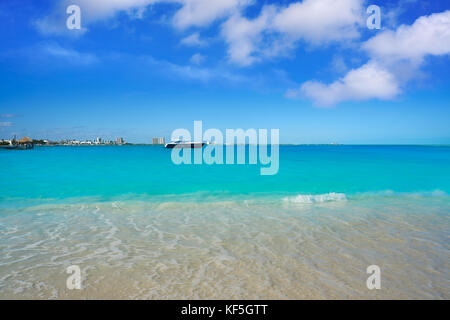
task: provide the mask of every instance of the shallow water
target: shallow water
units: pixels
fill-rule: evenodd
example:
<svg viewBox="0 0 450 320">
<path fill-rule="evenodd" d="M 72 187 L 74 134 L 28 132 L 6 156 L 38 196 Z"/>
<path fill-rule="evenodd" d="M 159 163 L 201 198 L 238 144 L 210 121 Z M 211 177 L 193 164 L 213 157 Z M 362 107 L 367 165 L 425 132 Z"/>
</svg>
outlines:
<svg viewBox="0 0 450 320">
<path fill-rule="evenodd" d="M 0 182 L 2 193 L 0 200 L 0 298 L 46 298 L 215 299 L 276 299 L 405 298 L 450 299 L 450 245 L 449 148 L 417 147 L 309 147 L 282 147 L 280 151 L 280 174 L 272 177 L 260 177 L 256 166 L 173 166 L 164 150 L 151 147 L 100 148 L 38 148 L 32 152 L 0 152 L 0 163 L 11 168 Z M 68 290 L 66 267 L 77 264 L 82 270 L 82 290 Z M 366 268 L 375 264 L 381 268 L 381 290 L 368 290 Z M 179 176 L 172 176 L 172 165 Z M 198 175 L 203 168 L 209 175 Z"/>
</svg>

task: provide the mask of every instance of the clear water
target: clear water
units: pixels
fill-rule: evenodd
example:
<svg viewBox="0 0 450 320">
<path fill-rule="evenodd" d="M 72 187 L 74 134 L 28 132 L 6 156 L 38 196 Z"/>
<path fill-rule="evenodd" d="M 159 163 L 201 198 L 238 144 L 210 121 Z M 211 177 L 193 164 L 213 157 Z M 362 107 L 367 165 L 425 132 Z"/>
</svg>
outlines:
<svg viewBox="0 0 450 320">
<path fill-rule="evenodd" d="M 449 262 L 450 200 L 450 147 L 414 146 L 280 146 L 280 172 L 274 176 L 260 176 L 260 165 L 173 165 L 169 150 L 152 146 L 103 147 L 38 147 L 31 151 L 0 151 L 0 165 L 3 169 L 0 182 L 0 298 L 241 298 L 245 299 L 350 298 L 450 298 Z M 82 270 L 83 290 L 66 289 L 66 268 L 70 265 L 79 265 Z M 380 266 L 382 274 L 382 290 L 368 290 L 366 268 L 373 264 Z"/>
</svg>

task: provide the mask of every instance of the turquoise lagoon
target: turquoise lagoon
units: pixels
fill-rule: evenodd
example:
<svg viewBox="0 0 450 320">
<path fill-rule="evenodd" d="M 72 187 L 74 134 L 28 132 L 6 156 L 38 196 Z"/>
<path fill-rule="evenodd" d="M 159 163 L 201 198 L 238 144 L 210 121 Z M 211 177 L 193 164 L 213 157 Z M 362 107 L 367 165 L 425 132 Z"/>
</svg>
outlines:
<svg viewBox="0 0 450 320">
<path fill-rule="evenodd" d="M 358 298 L 381 299 L 450 298 L 450 218 L 450 146 L 280 146 L 278 175 L 260 176 L 260 165 L 174 165 L 169 150 L 156 146 L 100 146 L 95 147 L 38 147 L 29 151 L 0 150 L 1 179 L 0 184 L 0 298 L 46 298 L 205 299 L 228 298 L 251 299 L 323 299 Z M 66 289 L 66 267 L 77 264 L 82 270 L 82 290 Z M 366 267 L 377 264 L 381 270 L 381 290 L 368 290 Z"/>
</svg>

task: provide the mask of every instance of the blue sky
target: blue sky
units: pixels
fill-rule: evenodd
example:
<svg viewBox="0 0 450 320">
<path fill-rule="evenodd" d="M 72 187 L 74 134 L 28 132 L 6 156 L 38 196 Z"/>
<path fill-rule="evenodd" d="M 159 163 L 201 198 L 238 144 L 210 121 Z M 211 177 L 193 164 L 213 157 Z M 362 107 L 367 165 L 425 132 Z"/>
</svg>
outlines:
<svg viewBox="0 0 450 320">
<path fill-rule="evenodd" d="M 150 142 L 153 136 L 169 136 L 175 128 L 192 129 L 194 120 L 202 120 L 204 128 L 279 128 L 282 143 L 450 143 L 450 62 L 450 4 L 445 1 L 413 1 L 312 0 L 294 1 L 211 0 L 40 0 L 0 1 L 0 138 L 9 138 L 13 135 L 53 139 L 73 138 L 84 139 L 123 137 L 130 142 Z M 81 30 L 67 30 L 65 7 L 75 3 L 81 7 Z M 371 3 L 381 7 L 381 30 L 368 30 L 366 9 Z"/>
</svg>

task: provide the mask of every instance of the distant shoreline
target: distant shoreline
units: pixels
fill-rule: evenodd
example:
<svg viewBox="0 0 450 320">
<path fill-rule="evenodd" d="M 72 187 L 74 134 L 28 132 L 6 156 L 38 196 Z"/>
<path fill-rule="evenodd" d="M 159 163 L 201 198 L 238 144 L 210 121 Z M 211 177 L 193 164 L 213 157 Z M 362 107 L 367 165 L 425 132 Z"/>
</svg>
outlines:
<svg viewBox="0 0 450 320">
<path fill-rule="evenodd" d="M 450 147 L 450 144 L 279 144 L 279 146 L 288 147 L 293 147 L 302 146 L 306 147 L 325 146 L 333 147 L 352 146 L 367 146 L 374 147 L 378 146 L 395 147 L 411 147 L 415 146 L 428 147 Z M 36 144 L 35 147 L 79 147 L 83 148 L 94 147 L 126 147 L 139 146 L 160 147 L 164 147 L 164 145 L 144 144 L 129 144 L 117 145 L 67 145 L 63 144 L 45 145 Z M 10 145 L 1 145 L 0 149 L 7 149 Z M 234 146 L 249 146 L 249 144 L 237 144 Z M 228 146 L 223 144 L 222 146 Z"/>
</svg>

